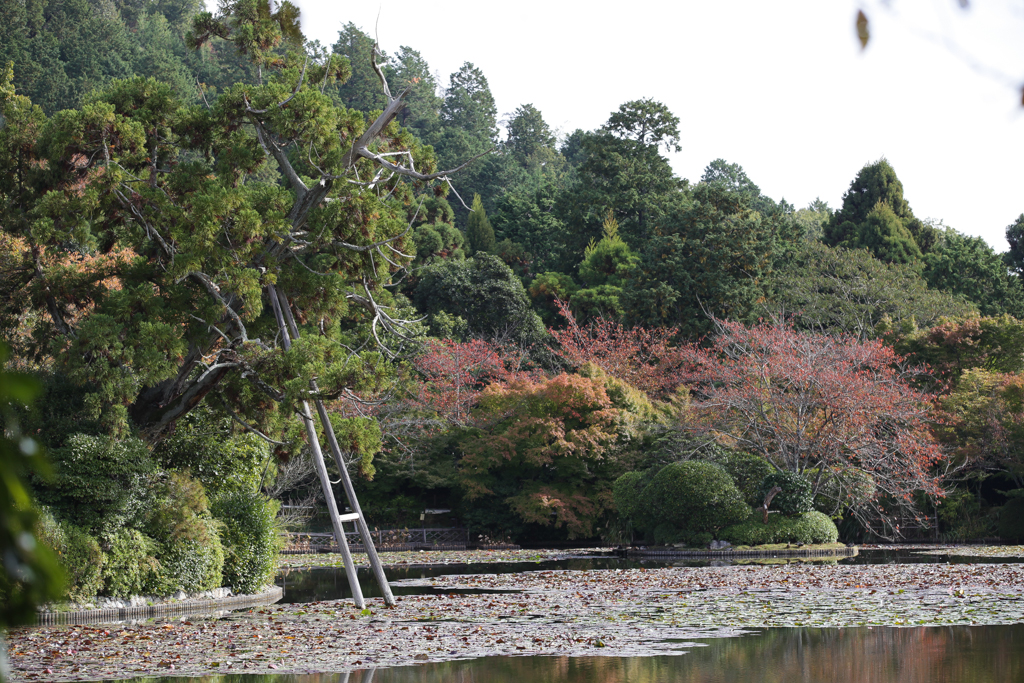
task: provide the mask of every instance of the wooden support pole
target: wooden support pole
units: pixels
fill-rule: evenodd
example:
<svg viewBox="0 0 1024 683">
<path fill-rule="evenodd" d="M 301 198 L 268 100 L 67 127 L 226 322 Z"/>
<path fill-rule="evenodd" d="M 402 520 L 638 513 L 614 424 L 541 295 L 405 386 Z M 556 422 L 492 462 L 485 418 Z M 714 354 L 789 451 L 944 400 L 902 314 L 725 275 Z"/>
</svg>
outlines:
<svg viewBox="0 0 1024 683">
<path fill-rule="evenodd" d="M 358 579 L 357 573 L 342 524 L 317 434 L 308 403 L 303 401 L 300 416 L 305 428 L 310 447 L 315 468 L 319 477 L 331 520 L 335 538 L 343 557 L 347 577 L 355 605 L 360 609 L 365 608 L 365 602 Z M 267 289 L 282 338 L 285 349 L 290 349 L 291 342 L 274 286 L 270 284 Z"/>
<path fill-rule="evenodd" d="M 341 480 L 351 509 L 358 516 L 355 521 L 364 545 L 369 562 L 386 604 L 392 606 L 397 604 L 385 574 L 363 514 L 331 423 L 323 402 L 320 398 L 314 397 L 314 402 L 330 449 L 340 473 Z M 279 300 L 277 305 L 282 310 L 293 335 L 298 338 L 299 332 L 286 297 L 283 292 L 278 292 L 271 286 L 272 295 L 275 291 Z M 316 397 L 319 391 L 315 378 L 309 382 Z"/>
</svg>

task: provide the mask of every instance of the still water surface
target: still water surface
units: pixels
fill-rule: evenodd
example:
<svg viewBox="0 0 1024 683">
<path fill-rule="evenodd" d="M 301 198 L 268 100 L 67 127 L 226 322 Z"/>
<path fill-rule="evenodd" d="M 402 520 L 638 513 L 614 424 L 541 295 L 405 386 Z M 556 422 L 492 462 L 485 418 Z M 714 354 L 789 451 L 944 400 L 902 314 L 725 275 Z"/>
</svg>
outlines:
<svg viewBox="0 0 1024 683">
<path fill-rule="evenodd" d="M 793 683 L 1024 683 L 1024 625 L 1002 626 L 822 629 L 768 629 L 738 637 L 704 640 L 683 648 L 681 656 L 635 657 L 496 657 L 450 662 L 427 663 L 418 666 L 360 670 L 345 674 L 271 675 L 227 675 L 203 678 L 136 679 L 141 683 L 349 683 Z"/>
</svg>

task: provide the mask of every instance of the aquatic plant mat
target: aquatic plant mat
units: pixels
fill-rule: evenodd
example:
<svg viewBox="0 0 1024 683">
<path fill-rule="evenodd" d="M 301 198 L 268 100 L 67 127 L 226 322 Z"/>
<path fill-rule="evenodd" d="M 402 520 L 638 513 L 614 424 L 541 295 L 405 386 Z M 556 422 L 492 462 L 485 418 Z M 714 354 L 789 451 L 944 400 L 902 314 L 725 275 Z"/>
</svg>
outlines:
<svg viewBox="0 0 1024 683">
<path fill-rule="evenodd" d="M 662 548 L 630 549 L 626 552 L 626 557 L 662 559 L 684 558 L 722 560 L 757 558 L 761 559 L 782 558 L 840 558 L 853 557 L 858 554 L 857 548 L 844 546 L 832 547 L 813 547 L 802 548 L 782 546 L 767 548 L 748 548 L 744 547 L 719 550 Z"/>
<path fill-rule="evenodd" d="M 363 612 L 342 601 L 275 606 L 206 619 L 156 621 L 113 627 L 43 627 L 11 631 L 9 641 L 14 681 L 97 680 L 161 675 L 194 676 L 230 672 L 296 673 L 329 672 L 501 655 L 594 655 L 637 656 L 673 654 L 692 646 L 690 640 L 735 636 L 753 628 L 799 626 L 844 627 L 867 625 L 976 625 L 1024 623 L 1024 566 L 1016 564 L 788 565 L 528 572 L 510 574 L 447 576 L 398 582 L 447 589 L 478 589 L 495 593 L 400 597 L 397 608 L 386 610 L 379 599 Z"/>
<path fill-rule="evenodd" d="M 406 552 L 382 551 L 378 553 L 384 566 L 403 566 L 494 563 L 537 562 L 579 557 L 592 557 L 602 554 L 610 557 L 610 551 L 605 548 L 581 548 L 568 551 L 562 550 L 489 549 L 471 550 L 425 550 Z M 282 555 L 279 561 L 279 568 L 344 567 L 342 556 L 339 552 L 318 554 Z M 369 566 L 366 554 L 355 554 L 353 558 L 355 566 Z"/>
<path fill-rule="evenodd" d="M 917 554 L 928 555 L 945 555 L 967 557 L 1002 558 L 1024 558 L 1024 545 L 1002 546 L 982 545 L 957 545 L 955 546 L 939 546 L 926 550 L 917 550 Z"/>
</svg>

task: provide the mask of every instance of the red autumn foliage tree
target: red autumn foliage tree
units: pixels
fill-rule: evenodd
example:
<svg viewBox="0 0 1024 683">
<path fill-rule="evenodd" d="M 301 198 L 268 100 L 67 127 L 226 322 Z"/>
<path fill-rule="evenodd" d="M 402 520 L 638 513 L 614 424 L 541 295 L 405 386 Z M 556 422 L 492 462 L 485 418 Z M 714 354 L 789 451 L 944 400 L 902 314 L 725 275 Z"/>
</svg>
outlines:
<svg viewBox="0 0 1024 683">
<path fill-rule="evenodd" d="M 446 422 L 460 426 L 464 425 L 482 390 L 491 383 L 507 381 L 513 376 L 506 368 L 501 357 L 490 343 L 480 340 L 465 342 L 432 339 L 427 342 L 424 352 L 415 359 L 414 364 L 423 381 L 418 383 L 413 403 L 436 412 Z"/>
<path fill-rule="evenodd" d="M 763 324 L 748 328 L 738 323 L 717 321 L 717 334 L 709 348 L 689 347 L 690 385 L 698 399 L 693 406 L 694 427 L 720 435 L 738 447 L 765 457 L 779 469 L 799 473 L 811 480 L 816 494 L 838 495 L 848 503 L 860 500 L 850 509 L 868 528 L 885 537 L 899 536 L 901 520 L 916 518 L 914 494 L 942 495 L 939 478 L 934 472 L 943 454 L 930 434 L 926 401 L 907 381 L 912 373 L 901 370 L 902 358 L 880 341 L 860 342 L 850 337 L 798 332 L 786 326 Z"/>
<path fill-rule="evenodd" d="M 657 328 L 651 331 L 641 327 L 627 328 L 618 323 L 598 317 L 585 327 L 580 327 L 565 301 L 556 300 L 556 306 L 566 321 L 566 328 L 548 330 L 558 343 L 557 353 L 572 365 L 577 367 L 589 362 L 595 364 L 611 375 L 655 397 L 663 396 L 675 390 L 682 382 L 679 368 L 680 352 L 669 343 L 677 332 L 676 328 Z"/>
</svg>

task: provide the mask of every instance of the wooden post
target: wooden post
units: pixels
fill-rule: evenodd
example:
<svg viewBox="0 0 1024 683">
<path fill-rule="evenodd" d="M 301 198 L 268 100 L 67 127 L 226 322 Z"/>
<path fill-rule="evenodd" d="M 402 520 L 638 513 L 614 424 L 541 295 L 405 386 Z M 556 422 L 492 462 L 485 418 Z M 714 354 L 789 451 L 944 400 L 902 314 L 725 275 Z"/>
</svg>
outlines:
<svg viewBox="0 0 1024 683">
<path fill-rule="evenodd" d="M 300 416 L 305 428 L 316 470 L 320 481 L 327 505 L 335 538 L 343 557 L 347 577 L 355 605 L 361 609 L 365 607 L 365 601 L 358 581 L 358 577 L 339 514 L 314 423 L 307 402 L 303 401 Z M 271 284 L 268 288 L 273 310 L 281 333 L 284 346 L 287 351 L 291 347 L 291 342 L 274 289 Z"/>
<path fill-rule="evenodd" d="M 351 509 L 358 517 L 354 520 L 363 540 L 368 559 L 386 604 L 392 606 L 397 604 L 386 577 L 363 514 L 327 412 L 321 399 L 314 397 L 314 403 L 331 451 L 339 470 L 342 483 Z M 280 300 L 276 307 L 282 310 L 294 336 L 298 339 L 299 333 L 286 298 L 283 293 L 270 286 L 272 297 L 275 293 Z M 309 381 L 315 396 L 319 390 L 315 379 Z"/>
</svg>

